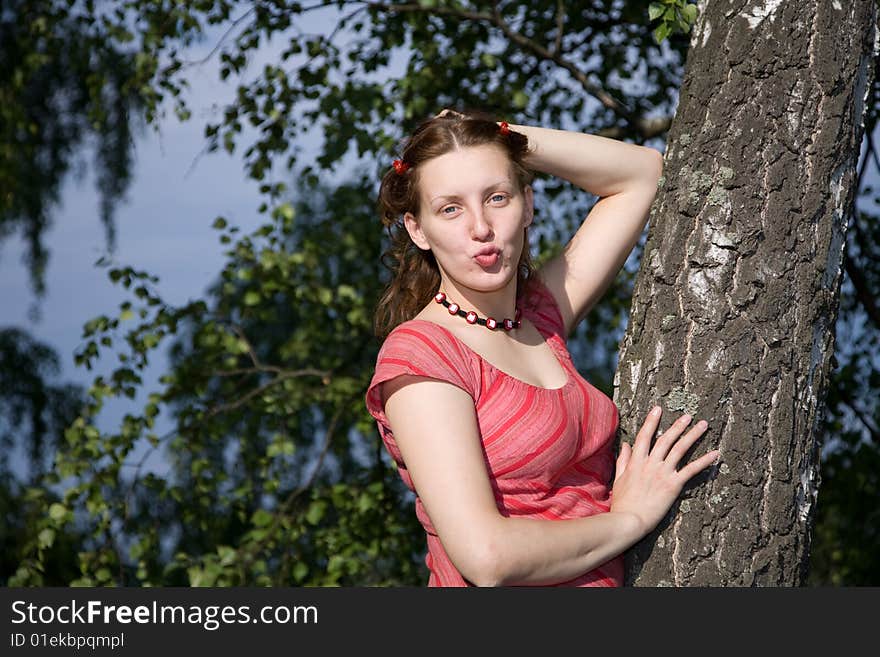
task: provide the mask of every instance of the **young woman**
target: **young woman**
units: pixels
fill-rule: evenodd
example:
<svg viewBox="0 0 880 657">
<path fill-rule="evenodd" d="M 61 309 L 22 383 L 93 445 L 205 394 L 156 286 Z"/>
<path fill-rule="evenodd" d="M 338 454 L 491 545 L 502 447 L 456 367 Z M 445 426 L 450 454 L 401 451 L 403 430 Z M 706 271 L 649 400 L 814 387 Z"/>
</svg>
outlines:
<svg viewBox="0 0 880 657">
<path fill-rule="evenodd" d="M 678 467 L 685 454 L 707 428 L 703 421 L 688 429 L 692 417 L 681 416 L 651 445 L 661 415 L 659 406 L 647 417 L 632 446 L 623 442 L 616 463 L 613 452 L 619 414 L 614 403 L 575 371 L 564 341 L 614 279 L 643 230 L 662 169 L 662 155 L 651 149 L 587 134 L 496 122 L 490 115 L 470 111 L 467 116 L 446 110 L 419 126 L 381 182 L 379 204 L 393 242 L 389 252 L 395 274 L 377 307 L 376 332 L 384 340 L 365 402 L 404 481 L 416 494 L 416 513 L 427 533 L 429 586 L 516 585 L 619 586 L 623 580 L 622 553 L 651 531 L 670 509 L 686 481 L 717 460 L 715 450 Z M 532 172 L 536 170 L 558 176 L 601 198 L 561 254 L 535 270 L 529 258 L 528 229 L 533 219 Z"/>
</svg>

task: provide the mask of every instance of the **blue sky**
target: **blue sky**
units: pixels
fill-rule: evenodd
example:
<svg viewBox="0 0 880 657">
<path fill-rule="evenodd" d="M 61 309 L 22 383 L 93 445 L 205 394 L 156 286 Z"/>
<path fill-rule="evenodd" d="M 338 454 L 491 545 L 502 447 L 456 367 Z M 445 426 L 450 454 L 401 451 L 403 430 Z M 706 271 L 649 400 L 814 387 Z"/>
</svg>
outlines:
<svg viewBox="0 0 880 657">
<path fill-rule="evenodd" d="M 205 146 L 204 125 L 218 117 L 226 103 L 234 99 L 236 83 L 253 80 L 266 62 L 275 61 L 285 45 L 268 43 L 251 60 L 241 80 L 218 81 L 219 55 L 187 74 L 191 87 L 185 94 L 193 118 L 181 124 L 169 108 L 158 133 L 151 127 L 136 138 L 132 184 L 115 213 L 117 243 L 112 264 L 132 267 L 159 276 L 158 291 L 166 302 L 179 305 L 200 297 L 218 275 L 226 258 L 212 222 L 220 214 L 247 233 L 266 221 L 256 210 L 264 198 L 258 192 L 259 183 L 246 177 L 240 148 L 231 155 L 224 150 L 199 156 Z M 0 298 L 3 307 L 0 326 L 17 326 L 58 351 L 62 371 L 56 382 L 75 382 L 87 388 L 98 374 L 109 375 L 118 364 L 115 358 L 103 358 L 91 372 L 74 364 L 74 351 L 85 343 L 81 340 L 83 323 L 99 315 L 118 316 L 120 304 L 132 294 L 108 280 L 108 268 L 93 264 L 106 253 L 104 229 L 100 221 L 99 204 L 91 163 L 93 152 L 87 147 L 78 157 L 89 162 L 82 180 L 70 174 L 63 184 L 60 206 L 51 211 L 52 225 L 43 236 L 50 253 L 46 274 L 46 295 L 39 303 L 41 318 L 35 322 L 28 313 L 36 301 L 22 256 L 26 244 L 17 234 L 0 243 Z M 108 403 L 98 419 L 98 427 L 112 432 L 125 414 L 141 408 L 148 393 L 159 389 L 158 378 L 165 370 L 167 362 L 162 348 L 151 357 L 142 392 L 134 401 L 126 398 Z M 202 59 L 217 42 L 215 37 L 188 50 L 188 59 Z M 246 128 L 239 143 L 247 143 L 251 135 Z M 20 454 L 12 458 L 13 465 L 22 463 Z M 283 180 L 286 174 L 275 169 L 274 175 Z M 305 153 L 315 147 L 304 143 Z"/>
</svg>

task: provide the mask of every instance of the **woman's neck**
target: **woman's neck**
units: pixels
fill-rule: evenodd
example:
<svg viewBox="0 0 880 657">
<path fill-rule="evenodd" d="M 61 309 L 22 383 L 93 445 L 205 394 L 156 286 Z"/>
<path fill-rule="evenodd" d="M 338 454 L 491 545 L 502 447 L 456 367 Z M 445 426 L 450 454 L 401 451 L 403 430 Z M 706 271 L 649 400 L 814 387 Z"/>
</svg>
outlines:
<svg viewBox="0 0 880 657">
<path fill-rule="evenodd" d="M 504 288 L 490 291 L 481 291 L 456 285 L 449 281 L 442 281 L 438 291 L 445 293 L 447 301 L 458 304 L 463 311 L 475 311 L 480 318 L 485 319 L 491 317 L 500 322 L 505 319 L 514 319 L 516 310 L 516 279 L 512 279 Z M 438 303 L 439 308 L 445 312 L 449 310 Z"/>
</svg>

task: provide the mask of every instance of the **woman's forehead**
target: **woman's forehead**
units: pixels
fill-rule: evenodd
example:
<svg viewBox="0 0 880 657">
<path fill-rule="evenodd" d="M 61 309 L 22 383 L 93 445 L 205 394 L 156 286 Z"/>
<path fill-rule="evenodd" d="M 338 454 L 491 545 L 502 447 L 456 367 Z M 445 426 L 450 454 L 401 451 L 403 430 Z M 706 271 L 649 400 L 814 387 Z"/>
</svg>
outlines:
<svg viewBox="0 0 880 657">
<path fill-rule="evenodd" d="M 430 201 L 443 196 L 455 196 L 484 191 L 489 187 L 502 183 L 513 183 L 510 161 L 499 148 L 473 147 L 466 149 L 456 150 L 425 162 L 419 177 L 423 194 Z"/>
</svg>

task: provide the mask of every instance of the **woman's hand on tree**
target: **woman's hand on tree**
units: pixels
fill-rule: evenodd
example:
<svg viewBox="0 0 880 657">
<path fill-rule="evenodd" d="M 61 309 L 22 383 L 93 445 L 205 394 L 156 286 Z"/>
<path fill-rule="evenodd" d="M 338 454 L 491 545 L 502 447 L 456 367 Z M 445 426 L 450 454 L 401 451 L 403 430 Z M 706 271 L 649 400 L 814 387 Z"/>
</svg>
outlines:
<svg viewBox="0 0 880 657">
<path fill-rule="evenodd" d="M 616 472 L 613 486 L 611 512 L 632 514 L 638 518 L 641 524 L 643 537 L 655 528 L 670 509 L 687 481 L 716 461 L 720 450 L 713 450 L 678 469 L 678 465 L 686 453 L 704 433 L 708 425 L 705 421 L 700 421 L 682 436 L 692 418 L 688 415 L 683 415 L 658 437 L 652 449 L 651 442 L 658 427 L 661 414 L 660 407 L 656 407 L 657 412 L 650 413 L 631 446 L 627 442 L 622 443 L 616 464 Z"/>
</svg>

